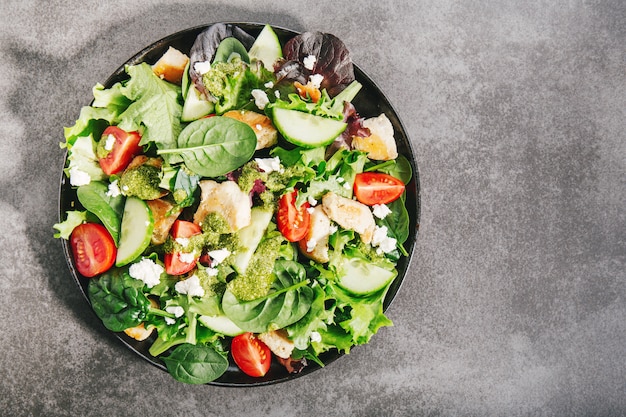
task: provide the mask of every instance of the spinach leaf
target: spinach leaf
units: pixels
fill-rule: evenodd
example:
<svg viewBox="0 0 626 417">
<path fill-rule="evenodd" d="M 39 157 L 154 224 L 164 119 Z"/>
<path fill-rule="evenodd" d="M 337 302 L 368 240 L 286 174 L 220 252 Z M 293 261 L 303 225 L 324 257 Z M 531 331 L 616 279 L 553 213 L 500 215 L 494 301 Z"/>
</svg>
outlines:
<svg viewBox="0 0 626 417">
<path fill-rule="evenodd" d="M 266 296 L 250 301 L 242 301 L 237 299 L 229 289 L 225 291 L 222 301 L 222 307 L 226 315 L 243 330 L 259 333 L 272 329 L 283 328 L 300 320 L 309 310 L 316 294 L 312 288 L 307 285 L 306 274 L 304 267 L 296 262 L 287 260 L 277 260 L 274 269 L 276 276 L 272 291 Z"/>
<path fill-rule="evenodd" d="M 104 182 L 97 181 L 93 181 L 88 184 L 77 188 L 77 195 L 78 199 L 85 209 L 94 214 L 100 219 L 113 238 L 117 246 L 121 224 L 121 219 L 123 212 L 125 198 L 121 195 L 114 197 L 107 195 L 108 187 Z"/>
<path fill-rule="evenodd" d="M 237 39 L 233 37 L 229 37 L 222 40 L 219 45 L 215 53 L 214 57 L 213 62 L 228 62 L 233 54 L 237 54 L 243 62 L 250 63 L 248 53 L 244 45 Z"/>
<path fill-rule="evenodd" d="M 391 213 L 377 222 L 381 226 L 386 226 L 388 230 L 388 236 L 395 238 L 399 247 L 407 240 L 409 233 L 409 216 L 405 202 L 405 195 L 403 194 L 400 198 L 387 205 L 391 211 Z"/>
<path fill-rule="evenodd" d="M 399 155 L 395 160 L 386 161 L 381 163 L 366 167 L 365 172 L 369 172 L 376 171 L 388 174 L 397 178 L 401 180 L 404 184 L 408 184 L 412 177 L 412 168 L 410 163 L 408 159 L 403 155 Z"/>
<path fill-rule="evenodd" d="M 95 312 L 107 329 L 117 332 L 139 325 L 144 320 L 150 309 L 150 302 L 142 291 L 144 283 L 131 277 L 128 272 L 128 268 L 113 268 L 97 278 L 91 279 L 88 286 L 88 295 Z"/>
<path fill-rule="evenodd" d="M 191 123 L 184 128 L 178 139 L 178 149 L 159 150 L 158 154 L 172 154 L 176 153 L 181 155 L 187 168 L 199 175 L 207 177 L 217 177 L 225 174 L 241 166 L 251 158 L 255 150 L 257 141 L 256 135 L 252 128 L 243 122 L 226 117 L 215 116 L 215 117 L 200 119 Z"/>
<path fill-rule="evenodd" d="M 191 384 L 204 384 L 212 381 L 224 374 L 228 367 L 228 358 L 223 354 L 218 352 L 210 346 L 186 344 L 182 344 L 175 348 L 169 356 L 161 357 L 172 377 L 181 382 Z"/>
<path fill-rule="evenodd" d="M 186 207 L 191 206 L 194 202 L 194 194 L 198 187 L 199 182 L 201 178 L 200 176 L 189 172 L 184 168 L 180 168 L 177 172 L 175 178 L 174 191 L 173 195 L 175 200 L 179 207 Z"/>
</svg>

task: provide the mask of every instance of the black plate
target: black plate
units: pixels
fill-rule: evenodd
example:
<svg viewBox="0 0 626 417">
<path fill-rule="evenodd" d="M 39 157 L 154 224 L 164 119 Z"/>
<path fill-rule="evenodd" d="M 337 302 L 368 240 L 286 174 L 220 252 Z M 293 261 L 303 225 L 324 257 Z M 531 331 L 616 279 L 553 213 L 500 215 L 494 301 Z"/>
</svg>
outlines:
<svg viewBox="0 0 626 417">
<path fill-rule="evenodd" d="M 420 213 L 420 201 L 419 174 L 409 139 L 401 121 L 386 97 L 376 85 L 359 67 L 354 65 L 356 79 L 364 85 L 353 102 L 362 117 L 372 117 L 384 112 L 393 125 L 399 153 L 405 156 L 412 163 L 413 177 L 410 183 L 406 185 L 406 201 L 410 219 L 410 234 L 405 246 L 410 256 L 401 258 L 398 264 L 398 276 L 390 288 L 384 301 L 384 310 L 388 308 L 399 289 L 409 267 L 410 259 L 418 232 Z M 144 62 L 152 64 L 171 46 L 187 54 L 197 35 L 211 25 L 206 25 L 187 29 L 176 33 L 162 39 L 145 48 L 119 67 L 103 85 L 108 89 L 114 84 L 127 78 L 123 67 Z M 311 362 L 300 374 L 288 374 L 282 366 L 274 361 L 268 373 L 262 378 L 249 377 L 238 369 L 230 357 L 230 364 L 225 374 L 209 384 L 221 386 L 257 386 L 286 381 L 321 369 L 318 365 Z M 151 356 L 148 351 L 153 339 L 141 342 L 131 338 L 123 333 L 114 333 L 116 337 L 130 349 L 150 363 L 167 372 L 164 362 Z M 77 209 L 78 203 L 75 190 L 71 187 L 67 178 L 62 173 L 60 187 L 60 221 L 64 220 L 66 211 Z M 63 249 L 70 272 L 86 300 L 91 306 L 87 293 L 88 279 L 79 274 L 75 266 L 68 241 L 62 239 Z M 259 34 L 264 25 L 256 23 L 243 23 L 231 22 L 255 37 Z M 283 44 L 298 33 L 288 29 L 272 26 Z M 321 359 L 326 365 L 343 355 L 334 350 L 321 355 Z"/>
</svg>

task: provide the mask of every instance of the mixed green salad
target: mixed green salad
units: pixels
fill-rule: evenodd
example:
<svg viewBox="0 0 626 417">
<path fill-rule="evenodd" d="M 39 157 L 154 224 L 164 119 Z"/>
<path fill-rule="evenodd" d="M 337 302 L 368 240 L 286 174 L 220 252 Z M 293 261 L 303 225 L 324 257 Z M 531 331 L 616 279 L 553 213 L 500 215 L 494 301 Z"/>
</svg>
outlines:
<svg viewBox="0 0 626 417">
<path fill-rule="evenodd" d="M 411 179 L 411 163 L 397 151 L 393 128 L 385 113 L 364 119 L 352 103 L 360 89 L 347 48 L 337 37 L 326 33 L 305 32 L 282 43 L 268 24 L 255 37 L 235 25 L 219 23 L 200 32 L 187 54 L 171 47 L 155 62 L 125 66 L 126 78 L 108 88 L 98 84 L 93 89 L 93 103 L 83 108 L 75 124 L 65 129 L 66 177 L 76 194 L 77 204 L 55 225 L 56 237 L 68 240 L 76 270 L 89 281 L 87 291 L 92 307 L 107 329 L 150 343 L 149 353 L 163 361 L 172 377 L 185 383 L 208 383 L 221 377 L 228 368 L 230 356 L 244 374 L 262 378 L 275 360 L 290 373 L 298 373 L 311 361 L 323 366 L 320 355 L 332 349 L 347 354 L 353 346 L 367 343 L 381 327 L 393 324 L 383 313 L 384 297 L 397 275 L 397 260 L 408 255 L 404 245 L 409 236 L 409 217 L 405 204 L 405 186 Z"/>
</svg>

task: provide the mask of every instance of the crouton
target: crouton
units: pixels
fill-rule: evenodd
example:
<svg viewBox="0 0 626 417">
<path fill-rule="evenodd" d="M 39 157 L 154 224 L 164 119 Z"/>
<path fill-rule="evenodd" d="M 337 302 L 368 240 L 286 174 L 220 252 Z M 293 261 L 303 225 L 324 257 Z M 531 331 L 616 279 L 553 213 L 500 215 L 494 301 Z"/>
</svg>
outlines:
<svg viewBox="0 0 626 417">
<path fill-rule="evenodd" d="M 266 344 L 271 351 L 277 356 L 281 358 L 286 359 L 290 357 L 293 350 L 295 346 L 293 342 L 287 338 L 286 331 L 281 329 L 279 330 L 262 333 L 257 336 L 259 340 Z"/>
<path fill-rule="evenodd" d="M 170 46 L 166 52 L 161 57 L 152 67 L 154 73 L 161 78 L 172 83 L 181 84 L 182 78 L 189 59 L 187 56 L 178 50 Z"/>
<path fill-rule="evenodd" d="M 390 121 L 383 112 L 377 117 L 363 120 L 363 126 L 369 129 L 371 134 L 369 137 L 364 137 L 354 136 L 352 142 L 352 148 L 365 152 L 370 159 L 377 160 L 391 160 L 397 158 L 398 154 L 395 140 L 393 127 Z"/>
</svg>

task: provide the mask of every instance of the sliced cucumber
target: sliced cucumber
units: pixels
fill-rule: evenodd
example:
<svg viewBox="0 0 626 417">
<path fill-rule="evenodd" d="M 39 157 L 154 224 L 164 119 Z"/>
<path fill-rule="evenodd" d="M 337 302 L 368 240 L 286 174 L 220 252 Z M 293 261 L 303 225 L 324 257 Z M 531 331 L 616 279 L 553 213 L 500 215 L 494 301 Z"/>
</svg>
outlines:
<svg viewBox="0 0 626 417">
<path fill-rule="evenodd" d="M 359 258 L 352 258 L 344 261 L 344 274 L 340 279 L 338 284 L 346 290 L 354 294 L 361 295 L 365 295 L 370 294 L 382 289 L 392 281 L 398 275 L 395 269 L 391 271 L 369 263 Z"/>
<path fill-rule="evenodd" d="M 196 87 L 194 83 L 190 83 L 185 101 L 183 107 L 181 118 L 182 122 L 190 122 L 201 118 L 213 112 L 215 108 L 214 104 L 203 97 Z"/>
<path fill-rule="evenodd" d="M 251 209 L 251 223 L 247 226 L 238 231 L 240 243 L 246 246 L 243 248 L 234 255 L 233 266 L 237 273 L 241 274 L 245 273 L 249 263 L 261 240 L 271 220 L 273 213 L 270 211 L 255 207 Z"/>
<path fill-rule="evenodd" d="M 135 197 L 128 197 L 125 203 L 121 226 L 119 246 L 117 251 L 116 266 L 122 266 L 131 262 L 141 255 L 150 243 L 154 226 L 154 221 L 152 213 L 145 201 Z"/>
<path fill-rule="evenodd" d="M 245 332 L 235 324 L 231 319 L 224 315 L 215 316 L 202 315 L 198 317 L 198 321 L 208 328 L 218 333 L 233 337 Z"/>
<path fill-rule="evenodd" d="M 273 64 L 283 56 L 282 51 L 282 47 L 278 38 L 278 37 L 270 25 L 265 25 L 257 37 L 249 51 L 248 54 L 251 59 L 255 59 L 262 62 L 265 68 L 270 71 L 274 72 Z"/>
<path fill-rule="evenodd" d="M 186 99 L 188 92 L 189 88 L 188 88 L 190 81 L 189 68 L 190 70 L 190 61 L 188 61 L 183 72 L 183 76 L 181 82 L 181 90 L 183 98 L 184 99 Z"/>
<path fill-rule="evenodd" d="M 342 121 L 323 117 L 295 110 L 291 110 L 277 107 L 273 107 L 271 111 L 271 117 L 275 126 L 286 140 L 296 145 L 310 148 L 324 146 L 334 141 L 346 128 L 347 124 Z"/>
</svg>

